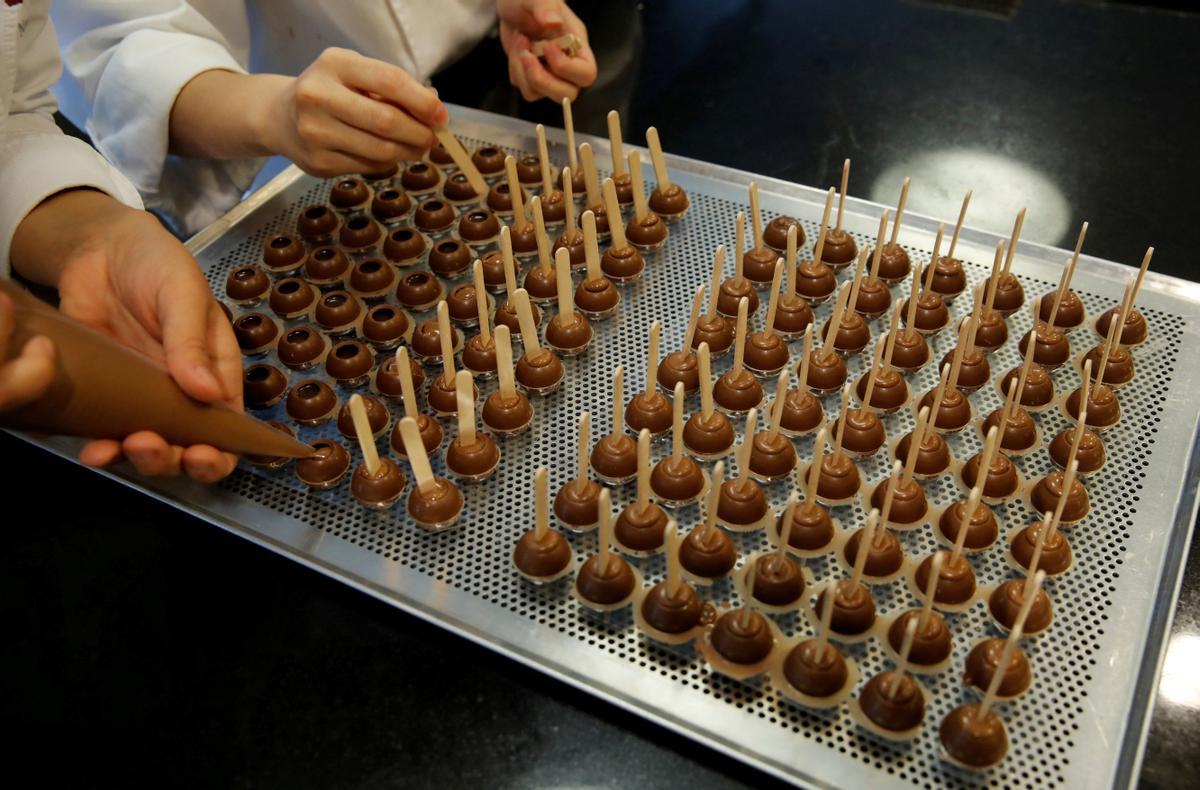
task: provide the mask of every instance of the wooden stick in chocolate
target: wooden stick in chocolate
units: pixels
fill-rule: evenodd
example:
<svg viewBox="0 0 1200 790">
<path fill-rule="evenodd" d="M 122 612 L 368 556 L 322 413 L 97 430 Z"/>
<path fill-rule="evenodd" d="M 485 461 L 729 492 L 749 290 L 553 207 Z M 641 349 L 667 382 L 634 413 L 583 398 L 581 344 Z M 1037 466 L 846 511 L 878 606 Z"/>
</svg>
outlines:
<svg viewBox="0 0 1200 790">
<path fill-rule="evenodd" d="M 990 313 L 993 309 L 995 297 L 998 287 L 1005 247 L 1005 242 L 1001 240 L 997 242 L 992 269 L 986 285 L 986 294 L 984 300 L 984 313 Z"/>
<path fill-rule="evenodd" d="M 649 334 L 649 342 L 647 360 L 646 387 L 644 391 L 647 396 L 651 395 L 655 392 L 657 385 L 657 369 L 659 360 L 661 325 L 657 319 L 651 322 Z"/>
<path fill-rule="evenodd" d="M 1148 247 L 1145 253 L 1136 278 L 1132 296 L 1130 302 L 1131 307 L 1135 303 L 1141 287 L 1151 259 L 1154 252 L 1154 247 Z"/>
<path fill-rule="evenodd" d="M 699 284 L 695 291 L 690 315 L 681 350 L 684 355 L 690 353 L 704 299 L 704 292 L 705 288 L 704 284 Z"/>
<path fill-rule="evenodd" d="M 548 511 L 548 472 L 546 466 L 541 466 L 535 471 L 534 480 L 535 520 L 534 534 L 540 540 L 544 538 L 549 528 Z"/>
<path fill-rule="evenodd" d="M 524 193 L 516 172 L 514 156 L 508 155 L 505 159 L 505 170 L 511 196 L 513 215 L 513 228 L 522 227 L 527 222 L 524 203 Z"/>
<path fill-rule="evenodd" d="M 437 304 L 437 320 L 443 367 L 443 385 L 448 389 L 454 386 L 455 372 L 453 332 L 449 319 L 447 302 L 443 300 Z"/>
<path fill-rule="evenodd" d="M 570 270 L 570 252 L 564 247 L 560 247 L 555 254 L 555 276 L 560 322 L 562 326 L 571 326 L 575 323 L 574 300 Z"/>
<path fill-rule="evenodd" d="M 602 191 L 607 215 L 610 219 L 609 225 L 613 249 L 620 249 L 627 246 L 627 242 L 624 229 L 614 183 L 611 178 L 605 178 L 602 185 Z"/>
<path fill-rule="evenodd" d="M 860 546 L 864 548 L 873 544 L 878 523 L 879 511 L 872 509 L 869 513 L 864 528 Z M 861 582 L 865 569 L 865 562 L 869 551 L 861 550 L 856 554 L 849 585 L 850 589 L 855 589 Z"/>
<path fill-rule="evenodd" d="M 642 222 L 648 214 L 648 207 L 644 187 L 642 164 L 640 152 L 635 149 L 629 152 L 628 157 L 629 168 L 634 204 L 634 218 L 636 222 Z"/>
<path fill-rule="evenodd" d="M 489 312 L 481 261 L 477 259 L 473 262 L 472 273 L 476 299 L 477 312 L 479 324 L 479 335 L 485 347 L 492 343 L 492 335 L 490 327 Z"/>
<path fill-rule="evenodd" d="M 698 359 L 701 402 L 701 411 L 704 419 L 710 419 L 714 412 L 713 391 L 713 381 L 711 369 L 711 360 L 708 342 L 701 342 L 698 351 Z"/>
<path fill-rule="evenodd" d="M 757 183 L 752 181 L 749 186 L 749 198 L 751 210 L 751 218 L 754 249 L 760 249 L 764 246 L 762 236 L 762 220 Z"/>
<path fill-rule="evenodd" d="M 842 228 L 844 205 L 848 184 L 848 180 L 850 168 L 850 158 L 844 160 L 842 172 L 841 183 L 839 193 L 836 230 L 841 232 Z"/>
<path fill-rule="evenodd" d="M 929 620 L 932 616 L 937 587 L 945 561 L 945 556 L 942 551 L 935 552 L 931 561 L 931 572 L 925 586 L 922 605 L 917 621 L 917 629 L 924 632 Z M 967 531 L 965 522 L 960 531 L 964 535 Z"/>
<path fill-rule="evenodd" d="M 813 662 L 820 662 L 826 651 L 831 625 L 832 614 L 834 609 L 834 605 L 827 605 L 822 608 L 820 615 L 820 621 L 813 654 Z M 836 580 L 830 580 L 825 585 L 821 594 L 824 600 L 833 603 L 838 584 Z"/>
<path fill-rule="evenodd" d="M 669 174 L 658 133 L 656 128 L 652 126 L 646 130 L 646 138 L 659 190 L 664 194 L 671 185 Z"/>
<path fill-rule="evenodd" d="M 780 541 L 777 550 L 777 563 L 785 560 L 794 521 L 794 515 L 797 504 L 797 494 L 793 490 L 788 497 L 781 525 Z"/>
<path fill-rule="evenodd" d="M 579 165 L 575 140 L 573 120 L 573 116 L 570 99 L 564 97 L 562 101 L 562 105 L 564 121 L 564 129 L 566 134 L 568 154 L 569 169 L 573 172 L 578 172 Z"/>
<path fill-rule="evenodd" d="M 774 270 L 765 323 L 764 322 L 763 332 L 774 332 L 774 324 L 778 307 L 783 269 L 783 259 L 779 258 L 776 262 Z"/>
<path fill-rule="evenodd" d="M 947 254 L 947 258 L 953 258 L 956 247 L 964 222 L 970 200 L 972 195 L 972 191 L 968 191 L 964 197 L 960 212 L 951 240 Z M 933 259 L 935 264 L 937 259 Z"/>
<path fill-rule="evenodd" d="M 361 395 L 355 393 L 350 397 L 349 407 L 355 431 L 369 475 L 373 478 L 377 475 L 380 468 L 380 461 L 374 437 Z"/>
<path fill-rule="evenodd" d="M 1024 621 L 1028 615 L 1028 611 L 1046 575 L 1042 570 L 1032 577 L 1032 590 L 1024 597 L 1029 601 L 1027 606 L 1024 601 L 1013 628 L 1008 639 L 1005 643 L 997 668 L 994 672 L 983 699 L 975 715 L 977 721 L 985 720 L 996 701 L 1001 681 L 1006 675 L 1006 670 L 1011 662 L 1022 632 Z"/>
<path fill-rule="evenodd" d="M 677 462 L 682 461 L 685 448 L 683 440 L 683 431 L 684 425 L 683 416 L 684 386 L 682 382 L 676 382 L 673 394 L 672 410 L 673 414 L 672 429 L 672 458 Z"/>
<path fill-rule="evenodd" d="M 473 446 L 476 442 L 475 417 L 475 405 L 473 380 L 470 372 L 464 370 L 457 373 L 455 379 L 456 391 L 458 432 L 463 443 L 467 446 Z"/>
<path fill-rule="evenodd" d="M 895 492 L 898 487 L 897 482 L 897 478 L 903 468 L 898 460 L 893 463 L 885 492 L 884 501 L 880 513 L 881 531 L 887 528 L 890 522 L 890 511 L 893 501 Z"/>
<path fill-rule="evenodd" d="M 562 186 L 564 194 L 565 210 L 565 231 L 564 236 L 567 238 L 573 238 L 577 232 L 576 215 L 576 209 L 574 203 L 574 197 L 572 181 L 573 169 L 569 166 L 563 169 L 562 174 Z"/>
<path fill-rule="evenodd" d="M 744 370 L 744 349 L 746 336 L 748 301 L 747 297 L 741 297 L 739 301 L 734 346 L 734 361 L 731 370 L 731 378 L 738 378 Z"/>
<path fill-rule="evenodd" d="M 785 268 L 786 283 L 784 287 L 784 292 L 790 295 L 796 295 L 797 275 L 798 237 L 798 230 L 796 225 L 790 225 L 787 230 L 786 241 Z"/>
<path fill-rule="evenodd" d="M 813 325 L 810 323 L 806 328 L 804 333 L 802 357 L 799 372 L 799 380 L 798 385 L 801 393 L 808 387 L 807 380 L 811 364 Z"/>
<path fill-rule="evenodd" d="M 890 238 L 890 244 L 894 245 L 897 244 L 898 236 L 910 186 L 911 179 L 907 176 L 903 182 L 902 187 Z"/>
<path fill-rule="evenodd" d="M 710 488 L 705 501 L 705 513 L 702 527 L 703 531 L 702 536 L 706 538 L 712 535 L 716 527 L 715 525 L 720 493 L 724 478 L 724 461 L 718 461 L 713 468 Z"/>
<path fill-rule="evenodd" d="M 912 271 L 912 282 L 910 286 L 910 296 L 907 301 L 907 312 L 905 318 L 905 322 L 906 332 L 916 332 L 915 323 L 916 312 L 921 291 L 921 268 L 913 266 Z"/>
<path fill-rule="evenodd" d="M 844 283 L 835 301 L 831 318 L 829 324 L 829 328 L 824 339 L 821 352 L 824 357 L 836 350 L 834 344 L 844 312 L 847 308 L 847 303 L 850 293 L 851 283 Z"/>
<path fill-rule="evenodd" d="M 739 488 L 743 488 L 749 480 L 749 462 L 753 447 L 753 438 L 756 432 L 757 424 L 757 408 L 753 408 L 747 413 L 743 436 L 743 443 L 737 455 L 738 471 L 736 479 Z"/>
<path fill-rule="evenodd" d="M 876 342 L 873 356 L 871 364 L 867 371 L 867 380 L 862 407 L 866 412 L 871 410 L 870 402 L 872 397 L 877 379 L 876 371 L 881 368 L 883 356 L 883 351 L 886 344 L 885 339 L 881 339 Z"/>
<path fill-rule="evenodd" d="M 830 187 L 827 192 L 823 212 L 822 221 L 814 248 L 814 253 L 813 260 L 819 263 L 822 259 L 824 243 L 827 235 L 829 219 L 832 211 L 833 199 L 836 193 L 834 188 Z"/>
<path fill-rule="evenodd" d="M 1045 323 L 1048 329 L 1053 329 L 1055 321 L 1061 305 L 1064 296 L 1069 287 L 1069 283 L 1071 274 L 1070 262 L 1068 261 L 1061 274 L 1059 284 L 1055 292 L 1049 317 Z M 1030 340 L 1031 344 L 1035 341 L 1034 330 L 1031 330 Z M 1035 311 L 1035 329 L 1038 322 L 1037 317 L 1037 313 Z"/>
<path fill-rule="evenodd" d="M 513 300 L 516 307 L 521 335 L 525 351 L 525 355 L 532 359 L 541 353 L 541 348 L 536 327 L 533 316 L 528 295 L 524 288 L 517 288 L 513 295 Z"/>
<path fill-rule="evenodd" d="M 511 239 L 511 232 L 508 226 L 501 224 L 500 247 L 502 258 L 502 267 L 504 275 L 506 295 L 510 301 L 517 289 L 515 277 L 516 267 Z"/>
<path fill-rule="evenodd" d="M 548 154 L 548 149 L 546 141 L 545 129 L 542 124 L 537 124 L 536 129 L 537 144 L 542 181 L 543 196 L 548 196 L 555 192 Z"/>
<path fill-rule="evenodd" d="M 551 256 L 552 244 L 547 233 L 541 206 L 541 196 L 534 196 L 531 200 L 530 210 L 533 217 L 539 266 L 544 273 L 548 274 L 553 267 Z"/>
<path fill-rule="evenodd" d="M 612 381 L 612 435 L 617 436 L 623 436 L 625 428 L 623 413 L 623 366 L 618 365 L 614 370 Z"/>
<path fill-rule="evenodd" d="M 712 316 L 717 314 L 716 310 L 723 271 L 725 252 L 725 248 L 723 244 L 719 244 L 716 248 L 714 255 L 714 260 L 708 306 L 706 315 Z"/>
<path fill-rule="evenodd" d="M 515 387 L 512 348 L 509 328 L 504 325 L 497 325 L 495 333 L 495 339 L 499 385 L 499 390 L 506 402 L 517 396 L 517 391 Z M 404 395 L 407 410 L 408 397 L 407 390 Z M 408 415 L 415 417 L 415 413 Z M 411 388 L 411 377 L 409 380 Z M 401 352 L 405 349 L 401 347 Z"/>
<path fill-rule="evenodd" d="M 651 469 L 650 460 L 650 434 L 648 429 L 644 428 L 639 431 L 638 440 L 638 466 L 637 489 L 637 505 L 643 513 L 650 504 L 651 489 L 650 484 Z"/>
<path fill-rule="evenodd" d="M 849 400 L 851 386 L 848 382 L 843 386 L 840 404 L 839 417 L 836 424 L 833 455 L 837 455 L 841 453 L 846 421 L 844 418 L 846 414 Z"/>
<path fill-rule="evenodd" d="M 607 116 L 607 125 L 610 142 L 613 178 L 617 178 L 626 175 L 625 168 L 624 155 L 619 115 L 616 110 L 610 110 Z M 613 217 L 619 217 L 619 214 L 614 214 Z"/>
<path fill-rule="evenodd" d="M 786 367 L 779 373 L 775 390 L 771 414 L 769 435 L 772 437 L 778 436 L 780 432 L 783 410 L 787 392 L 789 372 Z"/>
<path fill-rule="evenodd" d="M 591 145 L 585 142 L 580 147 L 580 155 L 585 179 L 586 195 L 586 205 L 591 208 L 601 205 L 601 197 L 598 177 Z"/>
<path fill-rule="evenodd" d="M 419 418 L 419 413 L 415 391 L 409 354 L 407 346 L 399 346 L 395 352 L 396 368 L 400 381 L 403 404 L 405 415 L 415 421 Z"/>
<path fill-rule="evenodd" d="M 923 407 L 919 410 L 916 423 L 910 439 L 910 446 L 899 481 L 899 487 L 906 487 L 913 477 L 917 460 L 919 456 L 919 449 L 923 442 L 930 423 L 930 407 Z"/>
<path fill-rule="evenodd" d="M 848 310 L 853 310 L 857 302 L 857 298 L 861 288 L 861 284 L 865 270 L 865 266 L 867 258 L 867 251 L 865 247 L 859 251 L 857 264 L 851 286 L 851 291 L 847 307 Z M 837 328 L 831 326 L 831 332 Z"/>
<path fill-rule="evenodd" d="M 887 342 L 884 354 L 880 375 L 892 366 L 895 345 L 898 337 L 900 316 L 903 306 L 903 300 L 898 298 L 894 303 L 887 336 Z"/>
<path fill-rule="evenodd" d="M 590 412 L 582 411 L 580 415 L 578 426 L 577 461 L 577 472 L 576 482 L 579 487 L 583 487 L 588 479 L 589 467 L 590 423 Z"/>
<path fill-rule="evenodd" d="M 894 699 L 900 688 L 909 666 L 909 659 L 917 627 L 915 620 L 910 620 L 906 627 L 897 666 L 893 673 L 892 682 L 887 685 L 886 693 L 889 699 Z"/>
<path fill-rule="evenodd" d="M 935 392 L 928 423 L 931 430 L 937 425 L 937 418 L 947 389 L 949 385 L 949 378 L 950 364 L 944 364 L 941 369 L 938 386 Z"/>
<path fill-rule="evenodd" d="M 739 212 L 737 216 L 735 230 L 735 243 L 734 254 L 735 272 L 734 279 L 739 281 L 743 279 L 744 273 L 745 231 L 746 218 L 744 212 Z"/>
<path fill-rule="evenodd" d="M 749 599 L 753 598 L 754 585 L 757 573 L 757 562 L 751 561 L 748 564 L 745 577 L 745 581 L 747 596 L 747 600 L 743 601 L 738 614 L 739 624 L 743 631 L 747 631 L 751 628 L 753 612 L 749 604 Z"/>
<path fill-rule="evenodd" d="M 1063 479 L 1063 493 L 1059 498 L 1052 516 L 1046 513 L 1048 523 L 1044 522 L 1041 536 L 1038 543 L 1035 547 L 1035 555 L 1031 560 L 1029 568 L 1038 568 L 1037 562 L 1040 558 L 1041 550 L 1046 542 L 1053 538 L 1059 526 L 1065 506 L 1069 498 L 1069 493 L 1075 482 L 1078 468 L 1078 462 L 1074 456 L 1078 443 L 1077 439 L 1073 446 L 1071 459 L 1068 464 Z M 1084 420 L 1080 420 L 1080 425 L 1084 425 Z M 1077 436 L 1081 435 L 1080 431 Z"/>
<path fill-rule="evenodd" d="M 666 578 L 668 598 L 674 598 L 679 589 L 682 579 L 681 567 L 678 555 L 677 523 L 673 518 L 669 518 L 664 534 L 664 540 L 666 552 Z"/>
<path fill-rule="evenodd" d="M 889 216 L 889 210 L 885 209 L 881 214 L 876 241 L 872 253 L 869 277 L 873 280 L 878 278 L 878 274 Z"/>
<path fill-rule="evenodd" d="M 598 504 L 599 530 L 598 553 L 600 567 L 607 569 L 610 563 L 613 526 L 611 516 L 611 496 L 607 488 L 601 487 Z"/>
<path fill-rule="evenodd" d="M 469 155 L 453 133 L 452 133 L 445 124 L 433 127 L 434 134 L 449 154 L 457 167 L 462 171 L 478 198 L 483 199 L 487 194 L 488 188 L 485 180 Z"/>
<path fill-rule="evenodd" d="M 957 565 L 965 547 L 965 542 L 967 534 L 980 505 L 983 487 L 986 477 L 986 472 L 981 471 L 979 478 L 969 495 L 964 513 L 964 518 L 961 523 L 954 543 L 948 566 L 953 567 Z M 990 431 L 995 432 L 996 428 L 994 426 Z"/>
<path fill-rule="evenodd" d="M 944 232 L 944 224 L 939 224 L 932 253 L 929 261 L 926 266 L 922 288 L 922 294 L 932 291 L 932 285 L 936 263 L 939 259 L 939 254 Z"/>
<path fill-rule="evenodd" d="M 418 489 L 427 494 L 437 490 L 438 484 L 431 467 L 430 462 L 421 437 L 417 423 L 413 418 L 405 417 L 400 422 L 401 437 Z"/>
<path fill-rule="evenodd" d="M 582 220 L 585 251 L 586 269 L 587 280 L 592 281 L 602 278 L 603 274 L 600 264 L 601 258 L 598 247 L 598 234 L 596 230 L 595 213 L 589 209 L 583 212 Z"/>
<path fill-rule="evenodd" d="M 1002 275 L 1007 277 L 1011 272 L 1011 268 L 1019 240 L 1026 212 L 1026 208 L 1022 208 L 1018 213 L 1015 220 L 1013 230 L 1008 245 Z"/>
</svg>

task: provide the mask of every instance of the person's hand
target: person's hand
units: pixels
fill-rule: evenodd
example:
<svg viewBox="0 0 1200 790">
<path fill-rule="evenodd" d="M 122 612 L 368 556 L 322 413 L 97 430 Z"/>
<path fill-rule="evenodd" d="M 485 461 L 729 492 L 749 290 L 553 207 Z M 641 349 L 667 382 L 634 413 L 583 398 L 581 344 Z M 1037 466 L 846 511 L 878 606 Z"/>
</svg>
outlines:
<svg viewBox="0 0 1200 790">
<path fill-rule="evenodd" d="M 586 27 L 563 0 L 497 0 L 497 10 L 500 22 L 500 41 L 508 59 L 510 82 L 519 89 L 524 99 L 530 101 L 545 97 L 560 102 L 563 98 L 576 99 L 580 88 L 590 86 L 596 79 L 596 62 L 588 43 Z M 568 33 L 573 34 L 580 42 L 580 50 L 573 56 L 549 40 Z M 543 40 L 545 64 L 531 51 L 532 41 Z"/>
<path fill-rule="evenodd" d="M 431 127 L 447 123 L 448 113 L 434 91 L 422 85 L 402 68 L 343 49 L 329 48 L 297 78 L 288 80 L 264 108 L 262 137 L 271 151 L 285 156 L 311 174 L 324 177 L 383 170 L 402 160 L 418 159 L 437 142 Z"/>
<path fill-rule="evenodd" d="M 227 319 L 212 295 L 193 257 L 149 214 L 126 207 L 105 194 L 86 189 L 57 194 L 42 203 L 19 224 L 10 249 L 13 268 L 31 281 L 58 287 L 61 312 L 164 365 L 183 392 L 203 402 L 224 402 L 241 409 L 241 354 Z M 186 474 L 201 482 L 213 482 L 229 474 L 236 465 L 236 458 L 207 445 L 175 448 L 157 434 L 143 430 L 120 441 L 100 440 L 89 442 L 80 454 L 83 464 L 104 467 L 125 455 L 141 474 L 156 476 Z"/>
<path fill-rule="evenodd" d="M 10 349 L 11 336 L 14 329 L 13 305 L 11 300 L 5 293 L 0 293 L 0 412 L 16 409 L 31 402 L 41 396 L 54 380 L 54 346 L 48 338 L 41 336 L 32 337 L 19 349 Z"/>
</svg>

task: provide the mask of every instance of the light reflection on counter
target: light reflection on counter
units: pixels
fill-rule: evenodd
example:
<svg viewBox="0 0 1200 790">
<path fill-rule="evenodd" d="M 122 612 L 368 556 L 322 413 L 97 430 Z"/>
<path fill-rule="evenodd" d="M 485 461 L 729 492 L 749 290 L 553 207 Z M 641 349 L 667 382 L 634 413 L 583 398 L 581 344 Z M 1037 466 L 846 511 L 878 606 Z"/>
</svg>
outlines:
<svg viewBox="0 0 1200 790">
<path fill-rule="evenodd" d="M 1159 687 L 1160 698 L 1167 702 L 1189 708 L 1200 709 L 1200 634 L 1190 633 L 1179 633 L 1172 638 L 1168 648 Z"/>
</svg>

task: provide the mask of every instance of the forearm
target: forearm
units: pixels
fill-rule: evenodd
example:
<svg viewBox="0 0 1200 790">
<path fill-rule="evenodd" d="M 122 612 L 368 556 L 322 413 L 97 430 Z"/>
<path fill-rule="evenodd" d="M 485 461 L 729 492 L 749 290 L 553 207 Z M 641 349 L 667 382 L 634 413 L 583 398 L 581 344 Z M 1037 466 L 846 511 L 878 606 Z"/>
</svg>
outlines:
<svg viewBox="0 0 1200 790">
<path fill-rule="evenodd" d="M 213 159 L 249 159 L 280 153 L 271 141 L 269 120 L 272 113 L 280 111 L 280 99 L 294 79 L 290 77 L 270 74 L 248 75 L 222 70 L 210 70 L 197 75 L 185 85 L 176 98 L 171 110 L 169 125 L 169 152 L 180 156 Z"/>
<path fill-rule="evenodd" d="M 124 205 L 105 193 L 85 188 L 63 191 L 44 200 L 25 217 L 17 227 L 10 248 L 10 259 L 13 270 L 29 281 L 57 288 L 62 273 L 72 261 L 102 246 L 113 236 L 116 225 L 132 222 L 157 222 L 150 215 Z"/>
</svg>

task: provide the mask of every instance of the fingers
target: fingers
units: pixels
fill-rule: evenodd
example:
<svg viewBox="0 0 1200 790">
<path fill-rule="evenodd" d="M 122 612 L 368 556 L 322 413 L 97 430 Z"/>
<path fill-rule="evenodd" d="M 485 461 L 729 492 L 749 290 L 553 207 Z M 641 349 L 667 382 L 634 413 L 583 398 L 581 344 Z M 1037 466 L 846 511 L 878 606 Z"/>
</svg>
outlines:
<svg viewBox="0 0 1200 790">
<path fill-rule="evenodd" d="M 213 483 L 229 475 L 237 466 L 237 457 L 220 451 L 208 445 L 197 445 L 185 448 L 168 445 L 162 437 L 151 432 L 140 432 L 127 437 L 123 443 L 112 440 L 97 440 L 87 443 L 82 450 L 79 457 L 83 464 L 96 468 L 110 465 L 125 456 L 139 473 L 145 476 L 165 477 L 178 475 L 183 472 L 200 483 Z"/>
<path fill-rule="evenodd" d="M 360 93 L 340 87 L 329 96 L 329 110 L 335 118 L 375 139 L 377 148 L 390 142 L 424 152 L 437 142 L 431 129 L 394 105 L 370 98 Z M 354 147 L 342 146 L 346 150 L 371 159 L 384 159 L 394 155 L 394 151 L 382 151 L 358 150 Z"/>
<path fill-rule="evenodd" d="M 0 411 L 11 410 L 25 405 L 40 397 L 53 382 L 55 350 L 49 338 L 38 336 L 26 341 L 19 355 L 0 364 Z M 0 310 L 10 323 L 1 332 L 0 340 L 6 348 L 11 331 L 11 315 L 6 311 Z"/>
<path fill-rule="evenodd" d="M 556 44 L 552 42 L 546 42 L 543 46 L 548 68 L 555 75 L 580 87 L 585 87 L 590 85 L 595 81 L 597 74 L 596 64 L 590 48 L 584 42 L 576 56 L 572 57 Z"/>
<path fill-rule="evenodd" d="M 445 124 L 449 117 L 445 107 L 434 92 L 421 84 L 401 68 L 345 50 L 340 50 L 331 62 L 335 72 L 344 84 L 359 90 L 372 92 L 403 109 L 418 121 L 429 126 Z"/>
<path fill-rule="evenodd" d="M 578 96 L 578 86 L 554 76 L 542 65 L 537 57 L 531 51 L 524 51 L 518 56 L 523 69 L 525 82 L 532 93 L 559 101 L 565 98 L 573 100 Z"/>
<path fill-rule="evenodd" d="M 208 322 L 208 348 L 221 388 L 224 394 L 223 401 L 239 409 L 243 408 L 242 357 L 230 324 L 214 299 L 209 309 Z"/>
<path fill-rule="evenodd" d="M 182 450 L 182 469 L 190 477 L 201 483 L 213 483 L 229 475 L 236 466 L 237 461 L 236 457 L 222 452 L 213 447 L 206 445 L 195 445 Z"/>
<path fill-rule="evenodd" d="M 84 465 L 97 468 L 107 466 L 119 460 L 122 455 L 121 444 L 114 440 L 94 440 L 87 443 L 80 452 L 79 459 Z"/>
<path fill-rule="evenodd" d="M 142 431 L 129 435 L 121 444 L 122 452 L 139 473 L 146 476 L 176 476 L 180 473 L 183 448 L 170 446 L 160 435 L 147 431 Z"/>
<path fill-rule="evenodd" d="M 208 344 L 209 311 L 212 306 L 212 296 L 198 270 L 194 277 L 191 272 L 181 271 L 167 281 L 159 292 L 157 309 L 163 335 L 163 348 L 167 369 L 176 382 L 188 395 L 205 402 L 221 401 L 225 393 L 213 369 Z"/>
<path fill-rule="evenodd" d="M 403 144 L 381 138 L 349 125 L 334 117 L 328 116 L 305 130 L 305 137 L 310 146 L 336 153 L 361 161 L 391 164 L 403 160 L 420 158 L 429 147 Z"/>
</svg>

